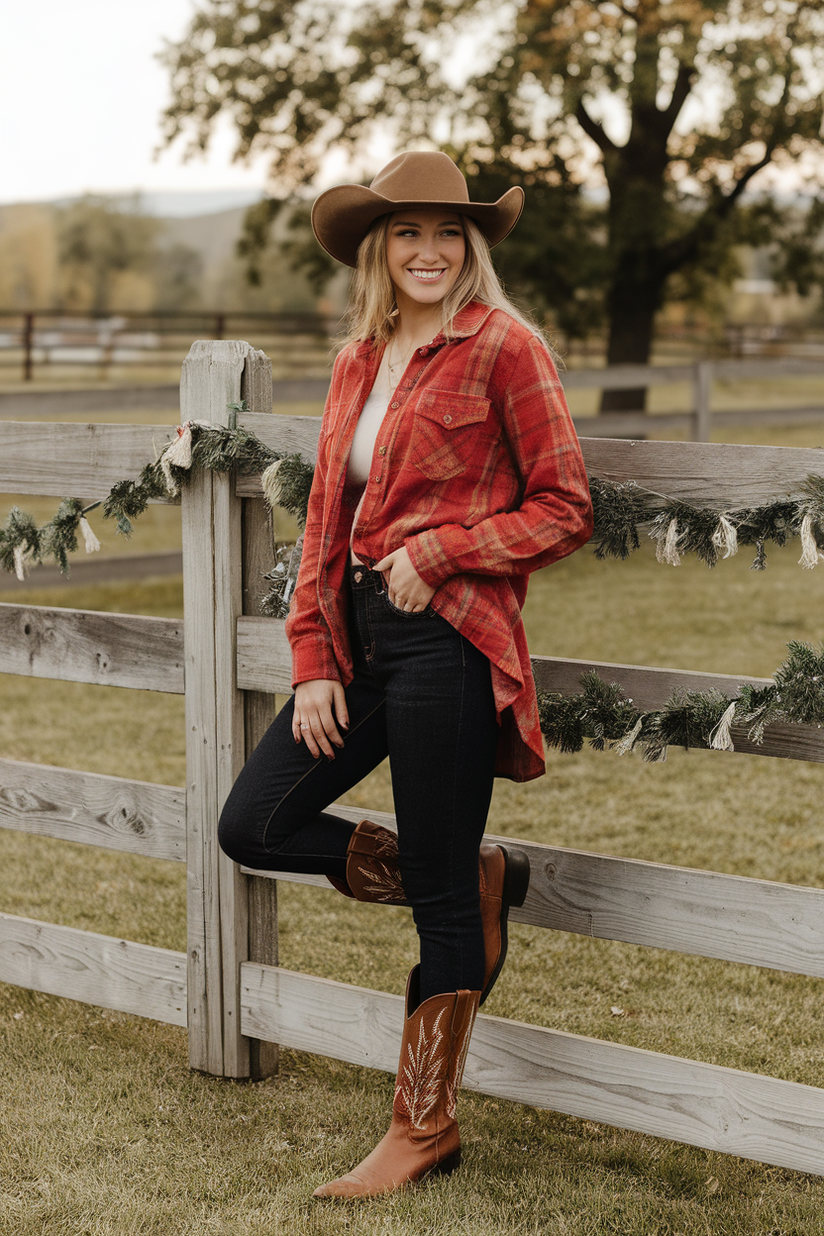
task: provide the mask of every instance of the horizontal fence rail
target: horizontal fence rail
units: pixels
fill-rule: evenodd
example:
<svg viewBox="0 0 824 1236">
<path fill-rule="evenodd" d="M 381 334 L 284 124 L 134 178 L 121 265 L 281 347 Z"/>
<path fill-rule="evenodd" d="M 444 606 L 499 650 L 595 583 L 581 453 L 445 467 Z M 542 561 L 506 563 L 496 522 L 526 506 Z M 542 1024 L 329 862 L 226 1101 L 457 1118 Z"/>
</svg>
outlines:
<svg viewBox="0 0 824 1236">
<path fill-rule="evenodd" d="M 524 906 L 511 908 L 509 920 L 553 930 L 659 948 L 720 960 L 824 978 L 824 890 L 588 852 L 488 834 L 486 841 L 517 845 L 530 860 L 530 884 Z M 331 888 L 324 876 L 244 870 L 262 878 Z M 364 810 L 336 804 L 334 813 L 355 822 L 363 818 Z M 391 813 L 368 812 L 370 819 L 395 831 L 395 819 Z"/>
<path fill-rule="evenodd" d="M 824 1162 L 824 1092 L 814 1087 L 480 1014 L 472 1036 L 463 1084 L 481 1093 L 780 1166 L 822 1174 Z M 241 1026 L 245 1033 L 361 1066 L 396 1071 L 404 998 L 248 962 L 241 967 Z"/>
<path fill-rule="evenodd" d="M 0 672 L 36 677 L 179 694 L 183 694 L 183 623 L 175 619 L 0 603 Z"/>
<path fill-rule="evenodd" d="M 159 1020 L 177 1026 L 186 1027 L 186 954 L 71 928 L 38 922 L 0 913 L 0 981 L 43 992 Z"/>
<path fill-rule="evenodd" d="M 185 789 L 43 765 L 0 759 L 0 827 L 47 837 L 98 846 L 154 858 L 185 862 Z"/>
<path fill-rule="evenodd" d="M 745 683 L 766 686 L 771 684 L 771 679 L 716 674 L 693 671 L 603 662 L 532 656 L 533 672 L 539 689 L 572 695 L 581 690 L 581 674 L 594 669 L 605 681 L 617 683 L 640 710 L 660 709 L 675 690 L 700 691 L 715 689 L 731 698 L 736 697 Z M 291 692 L 291 655 L 282 620 L 243 615 L 237 622 L 237 684 L 242 689 L 284 694 Z M 824 730 L 814 725 L 775 723 L 766 728 L 762 744 L 748 739 L 746 726 L 734 726 L 731 730 L 736 753 L 824 762 Z"/>
</svg>

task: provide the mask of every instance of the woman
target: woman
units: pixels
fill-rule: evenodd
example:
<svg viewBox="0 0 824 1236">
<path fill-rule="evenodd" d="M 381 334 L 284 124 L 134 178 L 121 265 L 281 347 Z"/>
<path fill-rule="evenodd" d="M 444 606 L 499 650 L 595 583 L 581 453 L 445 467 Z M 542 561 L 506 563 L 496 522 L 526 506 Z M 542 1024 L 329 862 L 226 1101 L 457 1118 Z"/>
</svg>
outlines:
<svg viewBox="0 0 824 1236">
<path fill-rule="evenodd" d="M 394 159 L 367 188 L 347 184 L 322 194 L 313 206 L 313 229 L 323 248 L 356 271 L 350 308 L 351 338 L 336 360 L 320 436 L 300 570 L 287 628 L 292 650 L 295 693 L 246 765 L 227 802 L 220 824 L 220 844 L 232 858 L 257 868 L 322 873 L 342 892 L 357 899 L 411 905 L 420 941 L 420 963 L 410 974 L 399 1072 L 390 1130 L 358 1169 L 316 1190 L 316 1196 L 364 1196 L 383 1193 L 457 1162 L 460 1143 L 454 1105 L 474 1019 L 504 963 L 508 907 L 523 904 L 530 872 L 525 854 L 481 843 L 495 774 L 526 781 L 545 772 L 536 698 L 521 616 L 529 573 L 574 551 L 591 535 L 591 505 L 580 450 L 548 349 L 536 330 L 509 304 L 487 252 L 513 228 L 522 210 L 523 190 L 513 187 L 495 203 L 472 203 L 458 167 L 442 153 L 411 152 Z M 389 754 L 399 835 L 365 821 L 355 827 L 325 809 Z"/>
</svg>

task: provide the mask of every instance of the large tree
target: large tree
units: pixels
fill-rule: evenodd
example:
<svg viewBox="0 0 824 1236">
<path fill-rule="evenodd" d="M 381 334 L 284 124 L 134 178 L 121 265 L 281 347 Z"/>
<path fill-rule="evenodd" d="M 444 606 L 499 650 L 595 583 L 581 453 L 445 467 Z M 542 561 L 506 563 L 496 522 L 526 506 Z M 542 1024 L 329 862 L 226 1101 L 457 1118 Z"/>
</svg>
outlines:
<svg viewBox="0 0 824 1236">
<path fill-rule="evenodd" d="M 432 143 L 451 152 L 484 192 L 500 192 L 514 182 L 527 185 L 530 208 L 522 228 L 501 251 L 505 275 L 539 290 L 564 327 L 581 330 L 603 312 L 608 324 L 608 361 L 647 363 L 656 316 L 672 275 L 714 266 L 735 238 L 743 195 L 760 170 L 821 149 L 824 88 L 824 9 L 821 0 L 371 0 L 203 0 L 184 38 L 164 52 L 174 95 L 164 121 L 168 141 L 188 132 L 194 147 L 206 147 L 218 114 L 229 113 L 237 129 L 239 158 L 268 149 L 275 195 L 312 183 L 329 151 L 342 150 L 368 176 L 370 138 L 387 134 L 394 148 Z M 638 406 L 639 392 L 610 392 L 607 407 Z M 599 180 L 609 196 L 603 208 L 583 187 Z"/>
</svg>

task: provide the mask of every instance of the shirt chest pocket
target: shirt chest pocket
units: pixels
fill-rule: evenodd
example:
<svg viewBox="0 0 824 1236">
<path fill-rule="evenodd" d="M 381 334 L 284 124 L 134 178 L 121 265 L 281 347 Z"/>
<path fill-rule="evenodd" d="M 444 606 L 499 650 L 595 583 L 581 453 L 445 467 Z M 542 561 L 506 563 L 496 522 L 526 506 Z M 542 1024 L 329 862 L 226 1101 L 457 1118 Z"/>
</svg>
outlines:
<svg viewBox="0 0 824 1236">
<path fill-rule="evenodd" d="M 487 456 L 493 435 L 486 423 L 489 415 L 490 400 L 484 397 L 444 391 L 426 391 L 415 410 L 411 452 L 411 461 L 422 474 L 431 480 L 444 480 L 460 475 L 476 460 L 482 466 Z"/>
</svg>

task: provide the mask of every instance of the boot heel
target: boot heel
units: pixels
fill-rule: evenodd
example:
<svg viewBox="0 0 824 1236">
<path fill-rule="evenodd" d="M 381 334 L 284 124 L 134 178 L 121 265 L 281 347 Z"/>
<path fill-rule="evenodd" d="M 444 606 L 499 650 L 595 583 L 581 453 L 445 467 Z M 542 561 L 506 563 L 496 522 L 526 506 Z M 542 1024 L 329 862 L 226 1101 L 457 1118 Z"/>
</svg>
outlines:
<svg viewBox="0 0 824 1236">
<path fill-rule="evenodd" d="M 506 871 L 504 883 L 503 900 L 506 905 L 518 907 L 523 905 L 529 885 L 531 872 L 528 857 L 521 851 L 502 847 L 506 858 Z"/>
<path fill-rule="evenodd" d="M 450 1175 L 460 1166 L 461 1160 L 461 1148 L 459 1148 L 441 1162 L 435 1165 L 427 1174 L 431 1176 L 440 1175 Z"/>
</svg>

